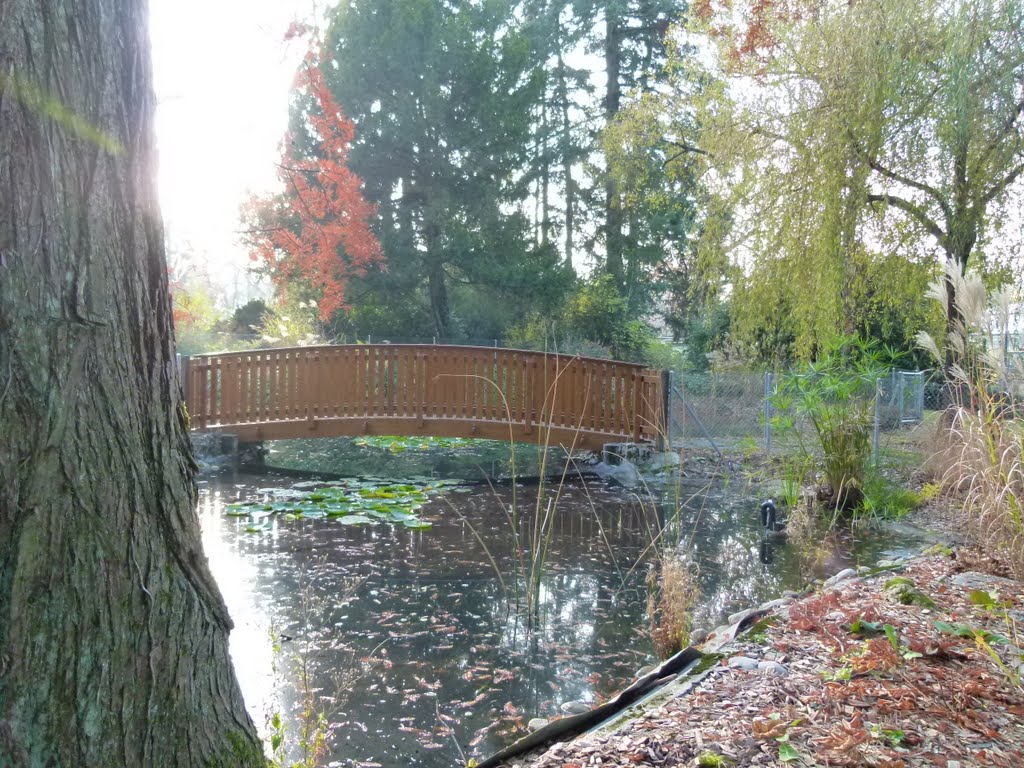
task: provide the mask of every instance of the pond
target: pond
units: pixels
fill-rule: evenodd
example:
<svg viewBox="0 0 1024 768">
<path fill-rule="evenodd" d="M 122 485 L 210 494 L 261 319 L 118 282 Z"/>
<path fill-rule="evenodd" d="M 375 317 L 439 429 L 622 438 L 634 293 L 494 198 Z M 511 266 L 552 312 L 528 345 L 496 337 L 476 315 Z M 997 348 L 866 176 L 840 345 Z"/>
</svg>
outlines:
<svg viewBox="0 0 1024 768">
<path fill-rule="evenodd" d="M 273 713 L 281 713 L 294 752 L 306 690 L 326 713 L 332 732 L 326 764 L 373 766 L 453 766 L 490 753 L 522 735 L 529 718 L 554 716 L 569 702 L 598 703 L 630 683 L 639 668 L 654 661 L 647 628 L 645 579 L 656 547 L 680 544 L 699 566 L 701 596 L 694 622 L 709 628 L 730 612 L 758 603 L 804 583 L 810 569 L 825 574 L 896 551 L 898 543 L 876 535 L 866 541 L 842 540 L 811 559 L 788 544 L 763 546 L 757 525 L 758 489 L 671 483 L 644 495 L 598 481 L 442 484 L 432 490 L 415 514 L 429 529 L 377 521 L 358 526 L 275 513 L 254 525 L 251 517 L 231 516 L 233 502 L 287 498 L 295 486 L 308 490 L 311 478 L 271 469 L 255 474 L 224 470 L 203 475 L 199 508 L 206 551 L 236 625 L 231 637 L 232 654 L 250 713 L 265 736 Z M 539 618 L 530 632 L 517 609 L 517 563 L 528 559 L 535 522 L 548 513 L 552 522 L 539 593 Z M 326 481 L 346 475 L 346 466 L 325 467 L 323 454 L 311 463 Z M 294 466 L 302 450 L 275 447 L 269 459 Z M 520 531 L 518 552 L 508 510 L 514 506 Z M 417 480 L 389 475 L 390 481 Z"/>
</svg>

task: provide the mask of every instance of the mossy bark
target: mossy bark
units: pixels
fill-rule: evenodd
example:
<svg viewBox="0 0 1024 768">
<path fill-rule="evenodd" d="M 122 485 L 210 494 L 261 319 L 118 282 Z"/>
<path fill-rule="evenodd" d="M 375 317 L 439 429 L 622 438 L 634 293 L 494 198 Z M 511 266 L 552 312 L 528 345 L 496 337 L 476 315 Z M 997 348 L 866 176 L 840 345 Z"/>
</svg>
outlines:
<svg viewBox="0 0 1024 768">
<path fill-rule="evenodd" d="M 243 704 L 228 654 L 230 619 L 202 552 L 195 503 L 194 473 L 177 380 L 162 228 L 156 201 L 152 79 L 148 54 L 148 10 L 144 0 L 0 0 L 0 766 L 196 766 L 228 760 L 235 766 L 263 763 L 259 741 Z"/>
</svg>

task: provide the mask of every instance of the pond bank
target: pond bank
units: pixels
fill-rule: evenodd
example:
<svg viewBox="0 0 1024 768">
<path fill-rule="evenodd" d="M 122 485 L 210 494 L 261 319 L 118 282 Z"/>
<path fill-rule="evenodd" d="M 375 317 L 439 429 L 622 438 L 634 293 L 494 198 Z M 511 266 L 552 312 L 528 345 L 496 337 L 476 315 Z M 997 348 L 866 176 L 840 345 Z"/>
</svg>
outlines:
<svg viewBox="0 0 1024 768">
<path fill-rule="evenodd" d="M 773 618 L 716 649 L 727 656 L 695 685 L 628 720 L 508 764 L 527 768 L 568 768 L 572 766 L 755 765 L 807 765 L 958 768 L 977 765 L 1024 766 L 1024 651 L 1024 583 L 970 570 L 975 562 L 955 553 L 916 557 L 877 573 L 849 571 L 816 592 L 775 608 Z"/>
</svg>

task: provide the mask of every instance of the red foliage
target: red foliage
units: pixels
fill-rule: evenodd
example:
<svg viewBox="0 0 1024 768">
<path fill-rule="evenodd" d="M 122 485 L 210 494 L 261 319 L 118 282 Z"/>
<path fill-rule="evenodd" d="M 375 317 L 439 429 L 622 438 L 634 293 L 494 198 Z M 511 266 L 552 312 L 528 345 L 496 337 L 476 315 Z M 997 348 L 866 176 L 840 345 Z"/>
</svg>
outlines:
<svg viewBox="0 0 1024 768">
<path fill-rule="evenodd" d="M 251 257 L 271 267 L 273 279 L 280 285 L 298 276 L 307 280 L 320 291 L 319 311 L 325 321 L 337 310 L 345 307 L 345 290 L 349 276 L 363 275 L 370 266 L 383 265 L 383 250 L 368 224 L 377 209 L 362 196 L 360 178 L 347 167 L 349 148 L 355 134 L 355 125 L 344 114 L 328 88 L 317 62 L 320 58 L 312 45 L 296 78 L 295 88 L 311 97 L 313 108 L 306 114 L 307 130 L 316 143 L 309 155 L 297 156 L 292 136 L 285 136 L 278 176 L 287 188 L 284 196 L 271 199 L 252 199 L 245 214 L 252 226 L 247 235 L 252 248 Z"/>
<path fill-rule="evenodd" d="M 779 44 L 776 29 L 779 24 L 797 22 L 809 16 L 813 16 L 819 0 L 752 0 L 734 5 L 731 0 L 720 0 L 716 5 L 710 0 L 697 0 L 693 6 L 695 15 L 708 29 L 711 36 L 727 41 L 727 58 L 735 67 L 750 63 L 757 65 L 755 72 L 759 72 L 774 54 Z"/>
</svg>

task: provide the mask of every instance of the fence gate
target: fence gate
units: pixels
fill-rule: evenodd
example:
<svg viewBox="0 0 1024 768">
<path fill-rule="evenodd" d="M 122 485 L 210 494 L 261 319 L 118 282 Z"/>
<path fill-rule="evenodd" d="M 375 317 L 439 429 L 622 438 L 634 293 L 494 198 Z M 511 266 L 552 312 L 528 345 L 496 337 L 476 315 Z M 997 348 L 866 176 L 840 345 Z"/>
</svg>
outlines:
<svg viewBox="0 0 1024 768">
<path fill-rule="evenodd" d="M 889 428 L 918 423 L 923 420 L 924 402 L 924 371 L 911 371 L 895 370 L 879 382 L 878 393 L 880 400 L 879 415 L 881 426 Z"/>
</svg>

